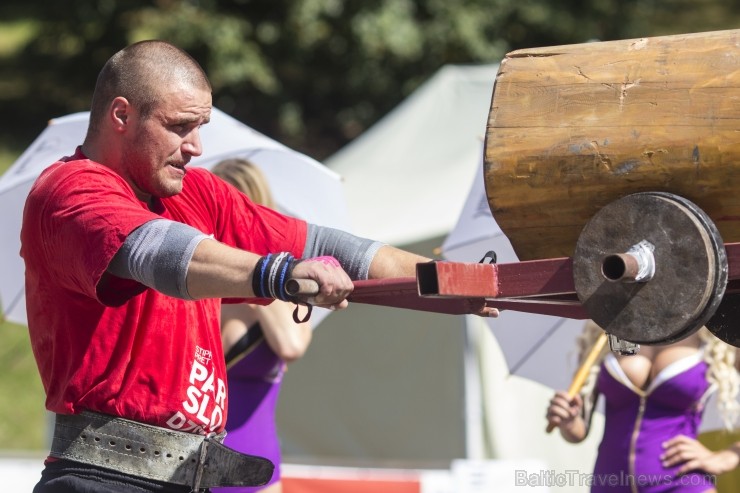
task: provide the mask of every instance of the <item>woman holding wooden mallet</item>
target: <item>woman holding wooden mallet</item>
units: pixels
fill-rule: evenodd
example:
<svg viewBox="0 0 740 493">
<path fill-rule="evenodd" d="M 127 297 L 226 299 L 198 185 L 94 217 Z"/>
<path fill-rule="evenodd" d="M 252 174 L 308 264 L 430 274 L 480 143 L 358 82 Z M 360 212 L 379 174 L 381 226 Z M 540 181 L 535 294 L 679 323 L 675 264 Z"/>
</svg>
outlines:
<svg viewBox="0 0 740 493">
<path fill-rule="evenodd" d="M 740 464 L 740 441 L 721 451 L 710 451 L 696 439 L 705 404 L 711 394 L 716 392 L 719 410 L 726 427 L 730 429 L 735 425 L 740 409 L 737 398 L 740 379 L 738 372 L 738 350 L 716 338 L 705 328 L 683 340 L 669 345 L 642 346 L 636 355 L 619 356 L 607 351 L 605 331 L 589 320 L 579 340 L 582 366 L 568 392 L 556 392 L 547 410 L 548 427 L 558 427 L 563 438 L 572 443 L 582 442 L 588 434 L 590 421 L 598 396 L 603 395 L 605 402 L 605 420 L 604 433 L 594 468 L 591 492 L 715 492 L 717 476 L 733 470 Z"/>
</svg>

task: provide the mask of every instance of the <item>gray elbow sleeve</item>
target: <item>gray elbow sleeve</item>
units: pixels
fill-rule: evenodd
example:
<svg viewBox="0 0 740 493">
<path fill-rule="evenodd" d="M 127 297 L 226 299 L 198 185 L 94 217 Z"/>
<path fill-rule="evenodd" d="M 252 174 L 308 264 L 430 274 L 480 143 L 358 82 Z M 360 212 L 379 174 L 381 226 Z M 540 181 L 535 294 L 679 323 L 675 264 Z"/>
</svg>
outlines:
<svg viewBox="0 0 740 493">
<path fill-rule="evenodd" d="M 332 228 L 308 224 L 307 239 L 303 254 L 303 258 L 308 258 L 327 255 L 335 257 L 352 280 L 364 280 L 368 278 L 370 265 L 376 253 L 384 244 L 380 242 L 359 237 L 343 231 Z"/>
<path fill-rule="evenodd" d="M 182 299 L 192 299 L 187 290 L 187 274 L 190 261 L 198 244 L 209 236 L 186 224 L 164 219 L 156 219 L 142 225 L 129 235 L 109 265 L 108 271 L 119 277 L 135 280 L 164 294 Z"/>
</svg>

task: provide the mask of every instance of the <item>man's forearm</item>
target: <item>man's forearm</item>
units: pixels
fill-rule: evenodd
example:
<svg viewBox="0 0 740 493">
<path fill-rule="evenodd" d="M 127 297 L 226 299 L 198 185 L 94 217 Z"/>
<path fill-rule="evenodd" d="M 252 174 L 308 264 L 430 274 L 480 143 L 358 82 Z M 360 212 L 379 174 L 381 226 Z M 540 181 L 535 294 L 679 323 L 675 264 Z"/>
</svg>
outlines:
<svg viewBox="0 0 740 493">
<path fill-rule="evenodd" d="M 292 256 L 280 254 L 262 257 L 256 254 L 227 246 L 209 238 L 201 242 L 195 250 L 188 270 L 187 281 L 189 294 L 194 298 L 237 298 L 266 297 L 294 301 L 285 291 L 285 283 L 290 277 L 315 280 L 320 288 L 318 293 L 297 298 L 301 301 L 316 305 L 340 309 L 347 306 L 346 299 L 353 289 L 352 281 L 336 261 L 330 262 L 323 258 L 306 259 L 293 263 Z M 255 292 L 254 284 L 262 287 L 262 293 Z M 272 257 L 277 261 L 268 260 Z"/>
<path fill-rule="evenodd" d="M 200 242 L 192 256 L 188 269 L 187 278 L 187 286 L 190 296 L 196 299 L 209 298 L 246 298 L 255 296 L 252 286 L 252 277 L 255 266 L 260 257 L 256 254 L 230 247 L 215 240 L 208 239 Z"/>
<path fill-rule="evenodd" d="M 409 252 L 387 245 L 379 249 L 371 263 L 369 273 L 369 278 L 373 279 L 399 277 L 407 277 L 416 275 L 416 264 L 430 261 L 431 259 Z"/>
</svg>

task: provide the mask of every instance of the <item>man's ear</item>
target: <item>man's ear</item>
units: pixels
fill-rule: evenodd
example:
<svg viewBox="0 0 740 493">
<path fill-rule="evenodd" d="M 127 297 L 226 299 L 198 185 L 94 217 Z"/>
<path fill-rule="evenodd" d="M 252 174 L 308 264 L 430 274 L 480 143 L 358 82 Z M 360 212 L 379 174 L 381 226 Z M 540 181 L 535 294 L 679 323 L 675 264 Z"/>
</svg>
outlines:
<svg viewBox="0 0 740 493">
<path fill-rule="evenodd" d="M 117 97 L 111 102 L 109 114 L 114 130 L 121 132 L 125 131 L 129 122 L 129 115 L 132 108 L 126 98 L 122 97 Z"/>
</svg>

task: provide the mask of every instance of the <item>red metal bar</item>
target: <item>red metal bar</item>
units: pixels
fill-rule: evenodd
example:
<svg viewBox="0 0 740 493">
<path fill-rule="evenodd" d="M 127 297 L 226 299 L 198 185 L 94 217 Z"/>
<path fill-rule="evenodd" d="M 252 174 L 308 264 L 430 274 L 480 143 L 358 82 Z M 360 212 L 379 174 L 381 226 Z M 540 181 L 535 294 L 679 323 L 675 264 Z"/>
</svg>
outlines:
<svg viewBox="0 0 740 493">
<path fill-rule="evenodd" d="M 449 314 L 465 314 L 476 313 L 486 306 L 581 319 L 587 317 L 574 293 L 570 258 L 502 264 L 463 263 L 459 262 L 430 262 L 417 265 L 417 277 L 356 281 L 354 291 L 349 298 L 349 302 L 354 302 Z"/>
<path fill-rule="evenodd" d="M 430 262 L 417 264 L 417 277 L 419 294 L 423 296 L 444 297 L 470 297 L 493 298 L 499 296 L 498 272 L 498 266 L 494 264 L 450 262 Z"/>
<path fill-rule="evenodd" d="M 448 262 L 432 262 L 417 264 L 417 278 L 419 286 L 419 292 L 422 296 L 463 297 L 472 296 L 490 298 L 508 298 L 553 295 L 575 294 L 575 290 L 572 271 L 572 262 L 570 257 L 503 264 L 491 264 Z"/>
<path fill-rule="evenodd" d="M 498 264 L 498 278 L 500 293 L 500 297 L 522 297 L 546 295 L 575 294 L 575 288 L 574 284 L 571 258 L 557 258 L 504 264 Z"/>
<path fill-rule="evenodd" d="M 419 295 L 416 278 L 411 277 L 397 278 L 361 281 L 355 281 L 353 293 L 348 298 L 349 302 L 386 306 L 455 315 L 476 313 L 486 306 L 486 300 L 482 298 L 469 297 L 439 298 L 423 297 Z"/>
<path fill-rule="evenodd" d="M 438 261 L 418 264 L 416 277 L 360 281 L 355 282 L 355 289 L 349 300 L 354 302 L 449 314 L 465 314 L 476 313 L 486 306 L 492 306 L 500 309 L 559 316 L 577 319 L 589 318 L 579 301 L 575 292 L 571 258 L 557 258 L 502 264 L 487 264 Z M 727 293 L 740 293 L 740 243 L 729 243 L 725 245 L 728 262 L 728 280 Z"/>
</svg>

